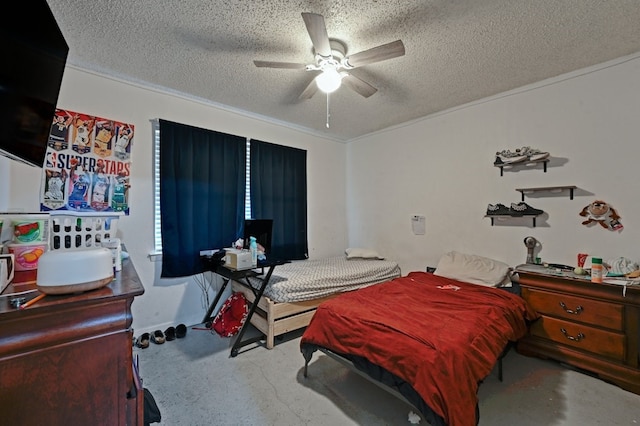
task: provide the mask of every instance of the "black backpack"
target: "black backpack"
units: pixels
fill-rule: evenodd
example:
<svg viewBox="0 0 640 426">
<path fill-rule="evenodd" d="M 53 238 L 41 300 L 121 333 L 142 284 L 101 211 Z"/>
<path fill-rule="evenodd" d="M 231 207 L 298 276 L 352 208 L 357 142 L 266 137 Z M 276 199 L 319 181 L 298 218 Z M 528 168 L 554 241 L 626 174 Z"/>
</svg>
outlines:
<svg viewBox="0 0 640 426">
<path fill-rule="evenodd" d="M 147 426 L 152 423 L 161 422 L 161 415 L 160 411 L 152 394 L 147 388 L 143 388 L 144 398 L 144 425 Z"/>
</svg>

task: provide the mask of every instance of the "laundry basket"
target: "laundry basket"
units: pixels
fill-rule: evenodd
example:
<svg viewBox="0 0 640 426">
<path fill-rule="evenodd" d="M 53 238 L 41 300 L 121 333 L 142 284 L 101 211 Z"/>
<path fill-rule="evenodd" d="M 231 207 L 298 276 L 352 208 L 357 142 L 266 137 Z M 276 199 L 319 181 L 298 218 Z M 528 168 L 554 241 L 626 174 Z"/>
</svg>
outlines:
<svg viewBox="0 0 640 426">
<path fill-rule="evenodd" d="M 80 212 L 61 210 L 59 211 L 51 211 L 49 221 L 49 242 L 50 250 L 59 250 L 102 247 L 102 242 L 109 239 L 116 238 L 118 220 L 120 216 L 123 216 L 123 212 Z"/>
</svg>

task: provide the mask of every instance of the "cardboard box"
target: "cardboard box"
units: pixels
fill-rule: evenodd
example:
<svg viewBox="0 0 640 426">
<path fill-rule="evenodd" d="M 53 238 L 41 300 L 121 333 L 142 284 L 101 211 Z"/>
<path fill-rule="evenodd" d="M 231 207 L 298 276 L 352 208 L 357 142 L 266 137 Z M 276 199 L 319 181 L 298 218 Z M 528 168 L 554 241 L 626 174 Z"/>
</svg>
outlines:
<svg viewBox="0 0 640 426">
<path fill-rule="evenodd" d="M 238 270 L 250 269 L 252 268 L 251 255 L 249 250 L 226 249 L 225 258 L 225 267 Z"/>
</svg>

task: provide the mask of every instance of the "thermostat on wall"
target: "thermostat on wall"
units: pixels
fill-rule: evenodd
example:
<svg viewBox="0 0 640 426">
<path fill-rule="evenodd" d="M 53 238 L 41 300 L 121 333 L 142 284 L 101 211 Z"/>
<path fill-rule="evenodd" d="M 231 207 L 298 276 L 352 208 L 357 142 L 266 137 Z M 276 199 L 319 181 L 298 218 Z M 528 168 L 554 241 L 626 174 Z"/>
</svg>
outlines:
<svg viewBox="0 0 640 426">
<path fill-rule="evenodd" d="M 412 226 L 412 230 L 414 234 L 415 235 L 424 235 L 425 233 L 425 216 L 421 215 L 413 215 L 411 218 Z"/>
</svg>

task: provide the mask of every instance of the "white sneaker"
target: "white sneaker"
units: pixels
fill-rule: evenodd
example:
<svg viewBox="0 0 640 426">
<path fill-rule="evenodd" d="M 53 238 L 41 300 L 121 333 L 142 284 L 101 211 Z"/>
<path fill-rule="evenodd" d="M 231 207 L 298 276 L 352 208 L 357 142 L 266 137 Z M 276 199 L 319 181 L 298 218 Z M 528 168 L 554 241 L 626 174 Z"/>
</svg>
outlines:
<svg viewBox="0 0 640 426">
<path fill-rule="evenodd" d="M 543 152 L 538 149 L 533 148 L 526 146 L 516 150 L 516 152 L 527 157 L 529 161 L 538 161 L 546 159 L 550 156 L 550 152 Z"/>
<path fill-rule="evenodd" d="M 496 153 L 496 158 L 494 164 L 497 166 L 507 164 L 511 164 L 520 162 L 524 161 L 528 159 L 527 155 L 524 155 L 520 153 L 516 152 L 515 153 L 508 150 L 504 150 Z"/>
</svg>

